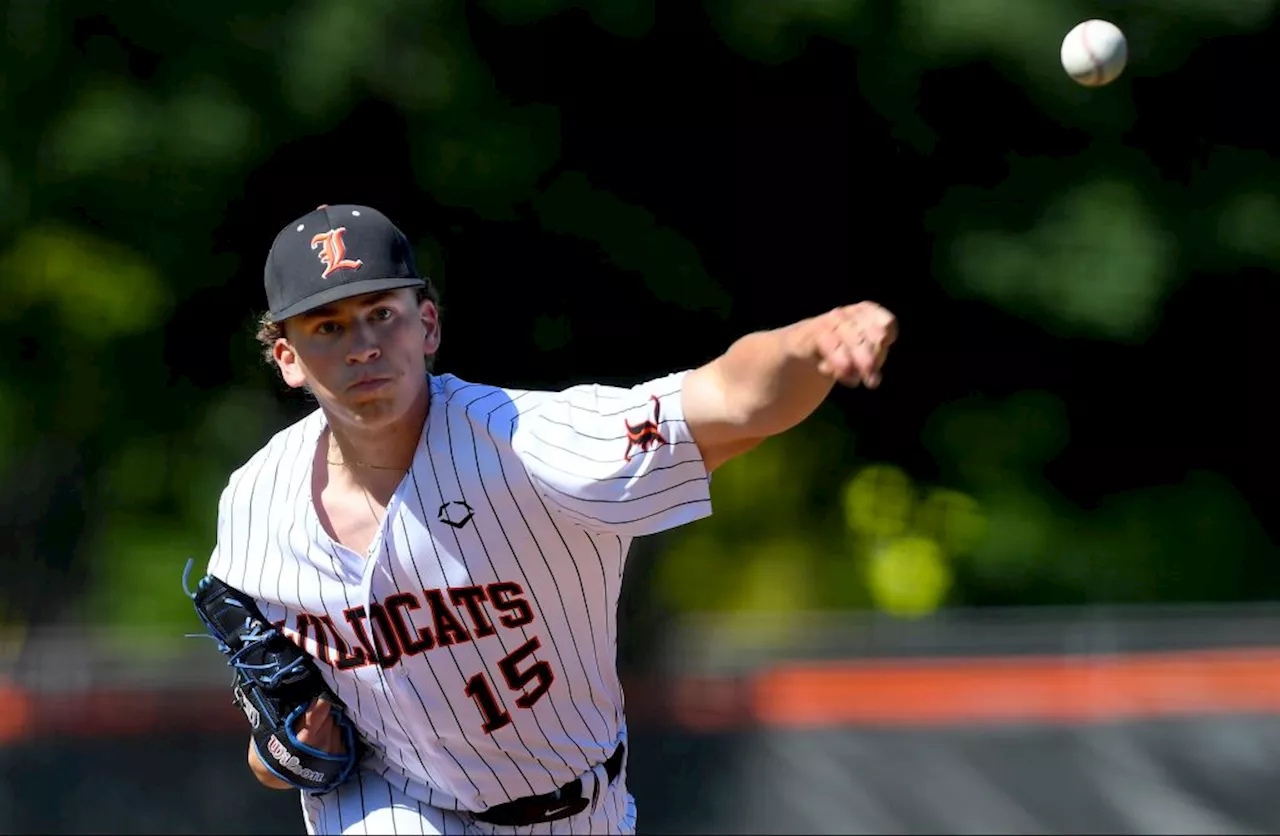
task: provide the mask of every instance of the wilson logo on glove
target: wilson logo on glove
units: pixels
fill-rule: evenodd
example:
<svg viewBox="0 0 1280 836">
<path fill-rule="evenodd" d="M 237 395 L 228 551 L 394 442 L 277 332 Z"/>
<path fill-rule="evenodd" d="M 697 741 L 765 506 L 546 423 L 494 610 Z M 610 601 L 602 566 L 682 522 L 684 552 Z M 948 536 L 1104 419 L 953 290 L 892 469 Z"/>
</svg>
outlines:
<svg viewBox="0 0 1280 836">
<path fill-rule="evenodd" d="M 279 766 L 296 775 L 308 781 L 319 783 L 325 782 L 327 776 L 320 772 L 301 766 L 299 758 L 291 753 L 277 737 L 273 736 L 267 740 L 267 750 Z"/>
</svg>

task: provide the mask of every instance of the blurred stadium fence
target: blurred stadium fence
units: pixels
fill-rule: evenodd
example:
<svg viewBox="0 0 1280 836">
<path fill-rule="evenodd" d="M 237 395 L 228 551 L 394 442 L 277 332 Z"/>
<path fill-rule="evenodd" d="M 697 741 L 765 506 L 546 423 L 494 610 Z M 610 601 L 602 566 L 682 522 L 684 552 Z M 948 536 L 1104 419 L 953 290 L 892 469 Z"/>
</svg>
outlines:
<svg viewBox="0 0 1280 836">
<path fill-rule="evenodd" d="M 641 833 L 1275 833 L 1280 825 L 1280 606 L 1223 607 L 950 611 L 908 622 L 867 614 L 687 618 L 667 628 L 656 668 L 627 676 L 627 705 L 632 727 L 631 785 L 639 804 Z M 4 641 L 0 680 L 0 831 L 8 833 L 303 833 L 297 797 L 259 788 L 244 766 L 244 721 L 229 703 L 227 670 L 203 642 L 187 641 L 161 656 L 114 649 L 64 628 Z"/>
</svg>

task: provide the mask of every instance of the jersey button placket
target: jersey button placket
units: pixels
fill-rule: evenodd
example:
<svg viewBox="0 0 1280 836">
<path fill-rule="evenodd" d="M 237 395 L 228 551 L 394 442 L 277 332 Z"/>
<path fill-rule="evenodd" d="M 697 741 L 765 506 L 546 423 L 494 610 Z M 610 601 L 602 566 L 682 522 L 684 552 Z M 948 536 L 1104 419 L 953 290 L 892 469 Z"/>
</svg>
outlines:
<svg viewBox="0 0 1280 836">
<path fill-rule="evenodd" d="M 361 594 L 366 611 L 373 599 L 374 578 L 387 548 L 386 542 L 391 526 L 400 506 L 400 493 L 398 489 L 392 496 L 389 502 L 381 525 L 377 534 L 370 543 L 366 553 L 361 575 Z"/>
<path fill-rule="evenodd" d="M 389 590 L 384 597 L 395 592 L 393 580 L 385 567 L 386 542 L 392 521 L 399 507 L 399 495 L 397 491 L 388 503 L 387 510 L 378 533 L 370 543 L 362 569 L 359 593 L 365 611 L 368 615 L 367 629 L 372 637 L 372 631 L 376 629 L 372 619 L 373 612 L 372 603 L 379 598 L 377 592 L 379 569 L 386 578 L 386 585 Z M 386 637 L 385 641 L 393 641 L 393 637 Z"/>
</svg>

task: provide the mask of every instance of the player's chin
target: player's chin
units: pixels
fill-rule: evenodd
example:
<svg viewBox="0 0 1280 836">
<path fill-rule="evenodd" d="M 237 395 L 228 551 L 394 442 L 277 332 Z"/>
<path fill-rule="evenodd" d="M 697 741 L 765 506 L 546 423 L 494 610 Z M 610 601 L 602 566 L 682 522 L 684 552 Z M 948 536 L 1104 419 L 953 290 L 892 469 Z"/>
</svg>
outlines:
<svg viewBox="0 0 1280 836">
<path fill-rule="evenodd" d="M 367 393 L 346 398 L 344 405 L 353 419 L 360 424 L 370 429 L 393 424 L 407 412 L 412 403 L 412 398 L 392 391 L 381 393 Z"/>
<path fill-rule="evenodd" d="M 345 410 L 356 423 L 372 428 L 393 423 L 395 419 L 402 411 L 396 408 L 396 402 L 389 398 L 361 398 L 348 400 L 344 404 Z"/>
</svg>

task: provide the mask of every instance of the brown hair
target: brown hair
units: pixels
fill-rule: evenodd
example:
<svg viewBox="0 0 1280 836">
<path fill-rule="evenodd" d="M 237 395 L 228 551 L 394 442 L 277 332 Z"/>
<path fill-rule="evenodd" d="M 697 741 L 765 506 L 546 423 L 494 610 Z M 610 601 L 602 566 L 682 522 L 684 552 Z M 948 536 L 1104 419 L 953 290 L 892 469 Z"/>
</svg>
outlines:
<svg viewBox="0 0 1280 836">
<path fill-rule="evenodd" d="M 267 363 L 274 365 L 273 348 L 277 340 L 285 337 L 283 324 L 276 322 L 270 318 L 268 313 L 264 313 L 259 317 L 256 335 L 257 340 L 263 347 L 263 356 Z M 419 305 L 424 301 L 431 301 L 439 312 L 440 306 L 439 295 L 433 284 L 429 282 L 424 286 L 416 288 L 416 298 Z M 434 355 L 426 357 L 428 371 L 432 370 Z"/>
</svg>

